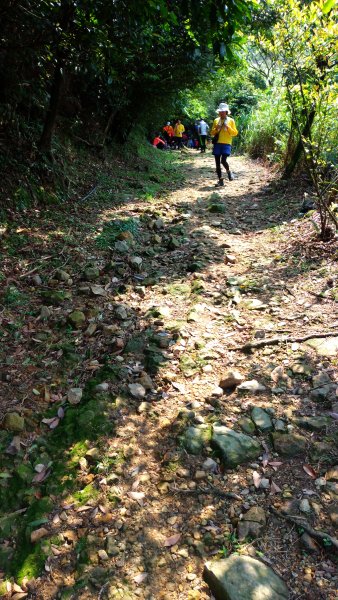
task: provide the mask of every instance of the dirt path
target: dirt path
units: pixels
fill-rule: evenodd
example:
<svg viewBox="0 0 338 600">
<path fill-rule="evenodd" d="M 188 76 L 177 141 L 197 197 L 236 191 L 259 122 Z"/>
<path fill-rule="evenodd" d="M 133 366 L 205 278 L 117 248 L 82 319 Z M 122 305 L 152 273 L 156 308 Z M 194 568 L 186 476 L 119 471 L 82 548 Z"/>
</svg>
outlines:
<svg viewBox="0 0 338 600">
<path fill-rule="evenodd" d="M 337 487 L 336 446 L 338 321 L 337 317 L 336 258 L 332 248 L 305 244 L 312 233 L 311 223 L 297 220 L 301 192 L 276 183 L 269 169 L 239 156 L 231 159 L 235 180 L 215 192 L 213 157 L 191 154 L 184 158 L 188 175 L 185 186 L 148 204 L 135 200 L 97 216 L 107 226 L 98 234 L 105 243 L 108 224 L 121 218 L 119 238 L 102 245 L 100 252 L 94 244 L 97 229 L 81 239 L 85 250 L 77 254 L 77 264 L 94 270 L 84 273 L 71 262 L 50 275 L 48 290 L 71 291 L 71 299 L 63 298 L 62 303 L 46 301 L 50 313 L 36 322 L 29 343 L 43 346 L 44 371 L 31 369 L 30 385 L 46 402 L 45 418 L 55 419 L 26 434 L 13 430 L 26 446 L 7 455 L 2 471 L 11 477 L 10 460 L 15 461 L 21 484 L 26 476 L 27 498 L 34 496 L 41 505 L 26 522 L 27 545 L 21 545 L 8 598 L 73 599 L 105 598 L 179 600 L 212 598 L 202 576 L 205 560 L 228 557 L 233 551 L 261 559 L 285 580 L 292 599 L 333 600 L 338 592 L 334 547 L 327 537 L 324 544 L 304 533 L 304 518 L 311 527 L 333 536 L 337 518 Z M 222 459 L 211 436 L 220 425 L 245 433 L 258 442 L 261 450 L 231 465 Z M 246 354 L 239 349 L 244 343 L 281 336 L 298 337 L 336 331 L 337 335 L 313 341 L 265 345 Z M 34 391 L 14 409 L 34 425 Z M 10 527 L 3 528 L 2 553 L 15 551 L 15 537 Z M 58 329 L 63 332 L 63 345 L 40 335 Z M 235 370 L 243 389 L 223 382 Z M 10 385 L 17 399 L 28 379 Z M 30 547 L 31 531 L 41 530 L 41 540 Z M 28 596 L 15 595 L 14 579 Z M 41 479 L 32 483 L 27 464 Z M 37 575 L 34 564 L 46 571 Z M 72 387 L 82 391 L 68 395 Z"/>
</svg>

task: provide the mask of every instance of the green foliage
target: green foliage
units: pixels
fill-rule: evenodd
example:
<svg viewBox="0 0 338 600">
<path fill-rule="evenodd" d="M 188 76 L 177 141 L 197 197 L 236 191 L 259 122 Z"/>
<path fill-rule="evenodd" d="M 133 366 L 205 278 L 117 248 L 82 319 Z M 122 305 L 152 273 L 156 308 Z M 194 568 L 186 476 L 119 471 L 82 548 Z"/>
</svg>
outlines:
<svg viewBox="0 0 338 600">
<path fill-rule="evenodd" d="M 276 88 L 263 96 L 256 107 L 252 112 L 245 132 L 244 148 L 252 158 L 267 158 L 273 162 L 280 162 L 284 158 L 286 150 L 290 120 L 290 116 L 285 105 Z"/>
<path fill-rule="evenodd" d="M 19 289 L 12 285 L 7 287 L 3 296 L 3 303 L 8 306 L 12 306 L 11 307 L 23 305 L 27 300 L 26 296 Z"/>
<path fill-rule="evenodd" d="M 251 112 L 252 108 L 256 105 L 261 94 L 261 90 L 256 86 L 246 65 L 243 61 L 236 59 L 230 64 L 228 63 L 209 74 L 209 79 L 188 90 L 183 90 L 179 96 L 177 107 L 177 111 L 192 120 L 203 117 L 211 124 L 216 117 L 215 109 L 221 101 L 226 101 L 230 106 L 240 133 L 239 140 L 241 139 L 241 133 L 245 127 Z M 235 144 L 241 143 L 236 140 Z"/>
<path fill-rule="evenodd" d="M 238 41 L 240 26 L 249 20 L 254 3 L 236 0 L 227 5 L 219 0 L 208 0 L 203 3 L 159 0 L 129 1 L 127 8 L 124 1 L 92 0 L 75 2 L 71 0 L 33 2 L 24 0 L 18 5 L 7 2 L 2 12 L 2 39 L 3 55 L 0 68 L 1 79 L 4 83 L 0 104 L 0 125 L 10 133 L 13 141 L 17 138 L 31 138 L 35 120 L 43 126 L 38 148 L 50 154 L 52 133 L 55 128 L 58 108 L 63 119 L 68 119 L 73 133 L 82 138 L 87 138 L 98 147 L 102 147 L 110 133 L 120 141 L 126 140 L 134 125 L 136 105 L 138 122 L 147 123 L 147 115 L 160 114 L 166 98 L 172 100 L 183 85 L 197 83 L 213 52 L 221 61 L 232 57 L 230 46 L 231 40 Z"/>
<path fill-rule="evenodd" d="M 138 231 L 138 225 L 137 221 L 133 218 L 125 218 L 123 219 L 115 219 L 104 224 L 102 231 L 96 239 L 96 243 L 99 248 L 105 249 L 113 245 L 116 240 L 117 240 L 119 235 L 124 232 L 130 232 L 136 238 Z"/>
</svg>

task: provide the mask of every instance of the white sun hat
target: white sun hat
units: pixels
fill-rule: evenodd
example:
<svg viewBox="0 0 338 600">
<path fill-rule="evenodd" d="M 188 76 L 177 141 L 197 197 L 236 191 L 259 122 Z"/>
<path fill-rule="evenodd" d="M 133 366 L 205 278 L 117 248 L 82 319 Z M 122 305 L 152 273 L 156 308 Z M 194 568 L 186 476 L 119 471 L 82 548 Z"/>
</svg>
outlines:
<svg viewBox="0 0 338 600">
<path fill-rule="evenodd" d="M 216 111 L 217 113 L 222 112 L 228 112 L 228 114 L 231 114 L 231 112 L 228 104 L 224 103 L 220 103 L 220 104 Z"/>
</svg>

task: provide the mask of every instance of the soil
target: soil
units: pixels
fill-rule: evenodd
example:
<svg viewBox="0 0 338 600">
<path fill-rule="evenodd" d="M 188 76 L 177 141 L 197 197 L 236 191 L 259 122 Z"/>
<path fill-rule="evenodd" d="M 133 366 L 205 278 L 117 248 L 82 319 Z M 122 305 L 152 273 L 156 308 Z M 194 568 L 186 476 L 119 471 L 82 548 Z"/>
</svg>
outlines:
<svg viewBox="0 0 338 600">
<path fill-rule="evenodd" d="M 328 472 L 337 462 L 337 353 L 322 348 L 338 337 L 336 238 L 325 244 L 317 240 L 312 218 L 298 216 L 306 184 L 281 182 L 269 167 L 242 157 L 231 157 L 234 180 L 217 189 L 212 156 L 191 151 L 181 155 L 187 180 L 180 187 L 147 202 L 130 193 L 122 205 L 100 207 L 90 198 L 56 215 L 28 212 L 16 228 L 17 247 L 10 246 L 9 233 L 3 232 L 4 255 L 3 278 L 1 416 L 15 411 L 26 419 L 23 432 L 1 431 L 4 515 L 23 509 L 16 523 L 1 533 L 1 549 L 12 558 L 2 572 L 7 598 L 61 599 L 117 598 L 169 600 L 204 599 L 213 597 L 202 577 L 204 562 L 237 552 L 258 558 L 273 568 L 287 583 L 291 600 L 332 600 L 337 597 L 336 549 L 329 539 L 301 541 L 304 519 L 313 528 L 334 537 L 333 511 L 337 501 Z M 228 470 L 209 443 L 196 455 L 190 454 L 182 442 L 187 427 L 217 423 L 241 431 L 239 420 L 250 415 L 253 407 L 267 408 L 273 420 L 281 419 L 284 432 L 305 437 L 303 452 L 290 456 L 276 452 L 270 432 L 253 431 L 263 450 L 258 458 Z M 256 538 L 238 540 L 238 526 L 249 507 L 262 506 L 267 522 Z M 257 380 L 265 388 L 256 393 L 218 387 L 228 372 L 238 370 L 244 381 Z M 297 416 L 328 417 L 325 426 L 308 430 L 297 426 Z M 330 390 L 319 400 L 313 392 L 318 374 L 331 380 Z M 59 290 L 70 292 L 70 298 L 50 305 L 44 293 Z M 70 405 L 68 393 L 72 387 L 84 390 L 80 404 Z M 75 310 L 82 311 L 84 322 L 75 328 L 68 316 Z M 293 339 L 324 334 L 317 346 Z M 111 222 L 121 227 L 117 238 L 106 238 Z M 31 531 L 44 527 L 40 541 L 30 544 Z M 265 345 L 243 352 L 243 344 L 261 340 Z M 30 475 L 17 477 L 20 464 L 33 469 Z M 89 282 L 84 272 L 88 264 L 98 269 Z M 7 454 L 13 435 L 19 438 L 19 448 Z M 308 499 L 310 513 L 300 512 L 299 501 Z M 213 468 L 202 466 L 208 456 L 215 461 Z M 141 383 L 140 397 L 128 386 Z M 284 518 L 288 515 L 303 519 L 299 525 Z M 40 316 L 41 305 L 49 306 L 48 316 Z M 42 511 L 41 502 L 47 497 L 52 503 Z M 281 337 L 281 343 L 269 344 L 269 338 Z M 63 281 L 60 269 L 70 276 Z"/>
</svg>

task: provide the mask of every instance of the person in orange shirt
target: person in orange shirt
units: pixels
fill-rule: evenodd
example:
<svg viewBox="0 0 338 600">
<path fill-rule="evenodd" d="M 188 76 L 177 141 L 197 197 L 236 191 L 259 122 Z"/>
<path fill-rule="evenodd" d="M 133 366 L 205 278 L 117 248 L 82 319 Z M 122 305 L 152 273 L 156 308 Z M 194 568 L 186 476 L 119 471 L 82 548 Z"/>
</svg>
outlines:
<svg viewBox="0 0 338 600">
<path fill-rule="evenodd" d="M 216 170 L 218 177 L 218 182 L 215 186 L 224 186 L 224 180 L 222 176 L 221 164 L 223 165 L 227 173 L 228 179 L 232 181 L 233 177 L 227 160 L 231 154 L 232 142 L 232 138 L 238 134 L 234 119 L 228 116 L 231 114 L 229 106 L 225 103 L 221 103 L 216 111 L 218 113 L 219 117 L 214 120 L 211 131 L 212 141 L 214 145 L 213 150 L 213 154 L 215 158 Z"/>
<path fill-rule="evenodd" d="M 165 124 L 167 125 L 163 127 L 163 134 L 166 140 L 168 145 L 171 146 L 173 139 L 174 134 L 174 130 L 172 126 L 171 125 L 170 121 Z"/>
</svg>

